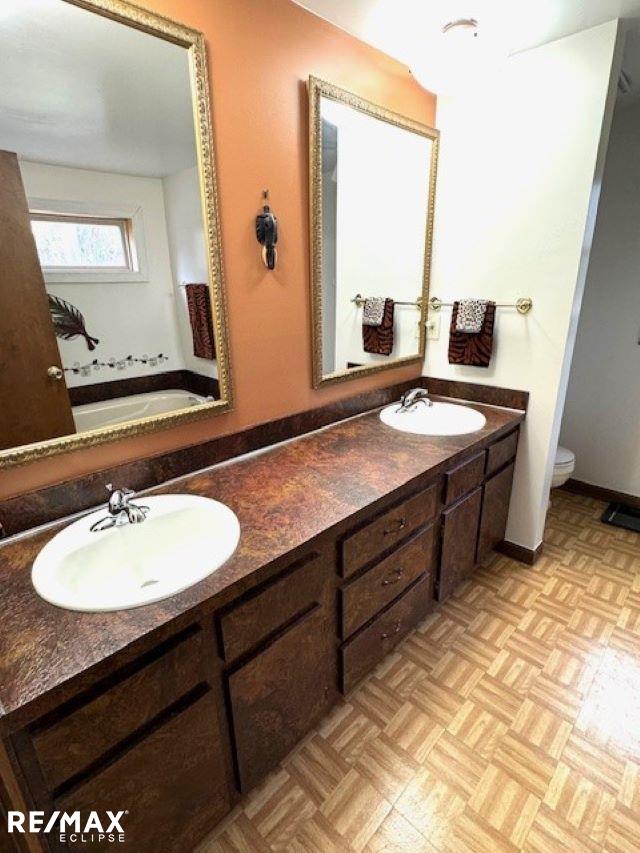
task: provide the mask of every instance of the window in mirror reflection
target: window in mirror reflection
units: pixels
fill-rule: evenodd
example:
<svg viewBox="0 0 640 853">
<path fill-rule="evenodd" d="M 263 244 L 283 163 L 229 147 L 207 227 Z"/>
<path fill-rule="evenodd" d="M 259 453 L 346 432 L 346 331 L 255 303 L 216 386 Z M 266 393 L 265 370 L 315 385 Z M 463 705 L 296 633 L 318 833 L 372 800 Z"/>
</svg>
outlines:
<svg viewBox="0 0 640 853">
<path fill-rule="evenodd" d="M 134 269 L 130 237 L 131 221 L 126 219 L 99 219 L 88 217 L 66 217 L 62 215 L 31 213 L 31 224 L 40 263 L 43 269 Z"/>
<path fill-rule="evenodd" d="M 20 201 L 9 214 L 33 235 L 40 265 L 37 275 L 23 275 L 19 286 L 0 293 L 2 310 L 11 311 L 34 343 L 25 356 L 32 368 L 12 381 L 5 375 L 17 412 L 24 411 L 24 422 L 13 423 L 11 435 L 0 435 L 2 449 L 192 407 L 219 398 L 218 371 L 188 52 L 187 48 L 61 0 L 7 0 L 0 36 L 0 167 L 4 181 L 15 181 Z M 62 380 L 52 382 L 46 378 L 49 365 L 62 368 Z M 16 204 L 0 193 L 0 205 Z M 65 384 L 69 395 L 58 393 Z"/>
</svg>

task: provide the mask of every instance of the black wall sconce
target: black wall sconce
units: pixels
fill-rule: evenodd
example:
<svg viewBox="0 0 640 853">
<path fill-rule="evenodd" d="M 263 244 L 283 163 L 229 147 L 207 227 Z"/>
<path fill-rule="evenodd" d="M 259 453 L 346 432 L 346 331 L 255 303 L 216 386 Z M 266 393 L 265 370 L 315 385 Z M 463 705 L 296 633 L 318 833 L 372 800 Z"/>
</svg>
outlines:
<svg viewBox="0 0 640 853">
<path fill-rule="evenodd" d="M 265 266 L 270 270 L 275 269 L 277 258 L 277 252 L 275 245 L 278 239 L 278 230 L 277 219 L 273 213 L 271 213 L 268 203 L 269 190 L 264 190 L 263 195 L 264 203 L 263 212 L 256 217 L 256 234 L 258 242 L 262 245 L 262 256 Z"/>
</svg>

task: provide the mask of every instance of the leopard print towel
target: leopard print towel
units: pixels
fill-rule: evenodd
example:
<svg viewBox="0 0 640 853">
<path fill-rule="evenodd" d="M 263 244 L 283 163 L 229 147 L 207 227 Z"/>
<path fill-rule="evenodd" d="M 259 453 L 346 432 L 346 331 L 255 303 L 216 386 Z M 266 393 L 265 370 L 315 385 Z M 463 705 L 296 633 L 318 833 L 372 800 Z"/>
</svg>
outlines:
<svg viewBox="0 0 640 853">
<path fill-rule="evenodd" d="M 385 297 L 369 297 L 364 300 L 363 317 L 362 321 L 364 325 L 371 326 L 380 326 L 384 317 Z"/>
<path fill-rule="evenodd" d="M 457 331 L 472 333 L 478 333 L 481 331 L 488 302 L 486 299 L 464 299 L 459 301 L 456 325 Z"/>
</svg>

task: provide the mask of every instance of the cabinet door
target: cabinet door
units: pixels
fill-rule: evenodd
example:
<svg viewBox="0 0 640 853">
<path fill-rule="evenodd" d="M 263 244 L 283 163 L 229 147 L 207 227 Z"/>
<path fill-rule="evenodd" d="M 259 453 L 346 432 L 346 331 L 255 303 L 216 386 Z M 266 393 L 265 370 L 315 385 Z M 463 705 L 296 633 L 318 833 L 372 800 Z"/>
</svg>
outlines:
<svg viewBox="0 0 640 853">
<path fill-rule="evenodd" d="M 108 838 L 96 839 L 90 844 L 78 840 L 64 839 L 71 850 L 110 850 L 121 847 L 133 853 L 181 853 L 194 847 L 231 808 L 223 757 L 226 747 L 219 730 L 216 704 L 212 692 L 208 691 L 174 714 L 103 769 L 55 801 L 55 809 L 71 812 L 77 810 L 86 818 L 90 810 L 97 810 L 102 817 L 106 810 L 128 810 L 122 821 L 125 838 L 124 845 L 110 843 Z"/>
<path fill-rule="evenodd" d="M 264 778 L 321 717 L 335 700 L 337 692 L 337 655 L 333 633 L 333 623 L 327 619 L 324 608 L 318 604 L 265 649 L 229 676 L 229 688 L 240 788 L 244 793 Z"/>
<path fill-rule="evenodd" d="M 479 487 L 458 503 L 443 513 L 442 520 L 442 547 L 437 592 L 438 601 L 447 598 L 455 588 L 471 571 L 475 564 L 478 529 L 480 516 L 482 489 Z"/>
<path fill-rule="evenodd" d="M 478 545 L 477 558 L 479 562 L 487 557 L 496 546 L 503 541 L 507 523 L 514 468 L 513 462 L 485 482 Z"/>
<path fill-rule="evenodd" d="M 322 598 L 324 589 L 335 571 L 335 559 L 329 558 L 327 554 L 314 551 L 292 565 L 285 573 L 254 590 L 241 602 L 232 604 L 229 609 L 218 616 L 225 659 L 231 661 L 247 653 Z"/>
</svg>

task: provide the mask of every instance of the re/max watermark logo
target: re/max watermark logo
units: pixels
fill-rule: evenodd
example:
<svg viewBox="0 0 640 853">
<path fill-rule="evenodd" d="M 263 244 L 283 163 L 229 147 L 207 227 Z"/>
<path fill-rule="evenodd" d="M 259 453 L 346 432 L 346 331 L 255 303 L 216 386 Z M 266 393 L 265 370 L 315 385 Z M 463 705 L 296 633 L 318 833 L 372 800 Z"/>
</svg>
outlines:
<svg viewBox="0 0 640 853">
<path fill-rule="evenodd" d="M 97 811 L 90 811 L 85 819 L 79 811 L 63 812 L 57 810 L 48 815 L 43 811 L 32 811 L 25 813 L 18 811 L 7 811 L 7 828 L 9 833 L 18 833 L 22 834 L 57 833 L 62 843 L 125 843 L 125 832 L 121 822 L 128 811 L 106 811 L 103 818 Z"/>
</svg>

